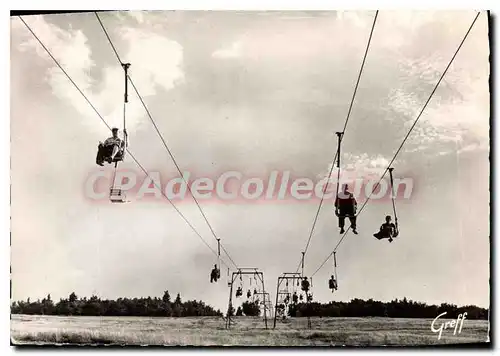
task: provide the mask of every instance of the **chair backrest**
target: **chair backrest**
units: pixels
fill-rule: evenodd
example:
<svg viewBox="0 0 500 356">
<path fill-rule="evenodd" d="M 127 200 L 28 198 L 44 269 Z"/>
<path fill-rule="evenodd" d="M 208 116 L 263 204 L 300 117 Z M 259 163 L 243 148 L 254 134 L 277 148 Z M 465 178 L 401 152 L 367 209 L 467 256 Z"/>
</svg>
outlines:
<svg viewBox="0 0 500 356">
<path fill-rule="evenodd" d="M 111 188 L 110 191 L 110 195 L 118 195 L 120 196 L 124 194 L 121 189 L 117 188 Z"/>
</svg>

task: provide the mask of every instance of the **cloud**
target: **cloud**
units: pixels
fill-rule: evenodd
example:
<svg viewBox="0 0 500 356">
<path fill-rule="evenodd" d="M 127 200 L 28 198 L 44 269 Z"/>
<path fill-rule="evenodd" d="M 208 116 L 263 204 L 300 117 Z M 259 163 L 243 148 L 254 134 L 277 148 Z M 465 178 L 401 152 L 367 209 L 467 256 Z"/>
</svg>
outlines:
<svg viewBox="0 0 500 356">
<path fill-rule="evenodd" d="M 135 19 L 139 24 L 143 24 L 145 22 L 145 18 L 143 12 L 144 11 L 128 11 L 127 14 L 131 17 Z"/>
<path fill-rule="evenodd" d="M 489 124 L 487 119 L 489 108 L 489 92 L 487 82 L 478 78 L 486 78 L 489 73 L 488 65 L 479 65 L 480 60 L 470 57 L 474 50 L 487 56 L 487 45 L 484 40 L 479 42 L 478 48 L 464 46 L 435 92 L 405 144 L 404 151 L 409 152 L 420 150 L 445 149 L 451 153 L 457 152 L 457 145 L 463 145 L 467 146 L 476 140 L 487 142 L 489 135 Z M 401 87 L 391 90 L 388 101 L 388 105 L 396 114 L 398 120 L 405 120 L 404 126 L 408 129 L 413 125 L 449 60 L 442 53 L 436 52 L 425 57 L 413 59 L 402 57 L 399 61 L 402 72 Z"/>
<path fill-rule="evenodd" d="M 344 156 L 342 160 L 345 170 L 356 172 L 359 178 L 360 177 L 378 175 L 383 173 L 388 166 L 390 161 L 393 157 L 387 158 L 379 154 L 375 155 L 370 155 L 365 153 L 359 155 L 344 153 Z M 397 164 L 397 161 L 393 162 Z"/>
<path fill-rule="evenodd" d="M 352 52 L 358 57 L 359 51 L 364 49 L 369 34 L 368 27 L 372 25 L 374 12 L 347 12 L 339 16 L 340 20 L 334 17 L 317 15 L 309 17 L 285 14 L 276 16 L 276 20 L 261 23 L 245 32 L 238 40 L 225 47 L 219 49 L 212 53 L 212 57 L 221 59 L 238 58 L 244 55 L 250 60 L 266 61 L 263 66 L 276 61 L 280 62 L 283 67 L 293 66 L 297 68 L 302 63 L 306 66 L 311 66 L 311 60 L 317 60 L 323 57 L 329 57 L 332 53 L 337 60 L 340 51 L 347 56 Z M 331 36 L 343 31 L 349 27 L 349 36 Z M 276 21 L 279 21 L 279 28 L 276 27 Z"/>
<path fill-rule="evenodd" d="M 180 44 L 163 36 L 161 36 L 151 31 L 128 28 L 125 28 L 120 31 L 121 39 L 126 41 L 128 46 L 128 52 L 123 56 L 122 60 L 126 60 L 132 64 L 131 73 L 136 82 L 149 85 L 142 89 L 145 93 L 144 95 L 151 95 L 155 94 L 154 85 L 158 85 L 165 90 L 169 90 L 183 81 L 184 75 L 182 68 L 183 58 L 183 49 Z"/>
<path fill-rule="evenodd" d="M 377 156 L 369 161 L 368 164 L 368 168 L 381 168 L 385 169 L 389 164 L 389 160 L 381 156 Z"/>
<path fill-rule="evenodd" d="M 489 145 L 487 143 L 483 142 L 479 143 L 477 143 L 468 145 L 463 147 L 459 149 L 457 153 L 459 154 L 467 152 L 470 152 L 482 150 L 487 150 L 489 149 Z"/>
<path fill-rule="evenodd" d="M 92 69 L 95 64 L 91 57 L 91 51 L 88 45 L 86 36 L 79 30 L 73 30 L 65 31 L 56 26 L 45 21 L 44 16 L 30 16 L 28 21 L 25 20 L 32 29 L 72 79 L 77 83 L 80 88 L 84 92 L 90 88 L 92 84 L 91 78 L 88 74 Z M 51 64 L 47 78 L 56 95 L 65 98 L 69 93 L 67 85 L 68 80 L 58 67 L 54 64 L 52 60 L 34 37 L 30 35 L 26 39 L 19 47 L 21 51 L 26 51 L 33 48 L 40 58 Z"/>
<path fill-rule="evenodd" d="M 410 152 L 439 149 L 443 149 L 451 153 L 457 153 L 457 147 L 475 147 L 480 151 L 487 145 L 489 134 L 489 126 L 487 118 L 488 102 L 483 105 L 478 105 L 478 99 L 472 100 L 464 100 L 458 105 L 451 103 L 443 103 L 436 107 L 428 106 L 416 125 L 413 129 L 404 146 L 404 151 Z M 404 124 L 409 129 L 416 119 L 417 114 Z M 476 140 L 482 143 L 476 145 Z"/>
<path fill-rule="evenodd" d="M 240 42 L 234 42 L 230 47 L 217 50 L 213 52 L 212 57 L 217 58 L 225 59 L 228 58 L 236 58 L 241 56 L 242 52 L 242 43 Z"/>
<path fill-rule="evenodd" d="M 105 119 L 109 126 L 122 126 L 123 114 L 123 70 L 117 62 L 102 69 L 103 63 L 96 63 L 92 56 L 92 51 L 87 38 L 81 30 L 72 30 L 66 31 L 46 21 L 42 15 L 29 18 L 29 25 L 73 80 Z M 183 49 L 178 43 L 153 32 L 131 28 L 125 28 L 118 31 L 118 36 L 108 29 L 123 62 L 132 62 L 129 73 L 142 97 L 152 96 L 156 94 L 156 86 L 166 91 L 181 83 L 185 76 L 181 67 L 183 61 Z M 107 133 L 107 128 L 95 118 L 95 114 L 79 92 L 73 88 L 65 75 L 52 61 L 45 51 L 33 37 L 27 37 L 20 47 L 23 51 L 34 49 L 38 55 L 51 65 L 47 72 L 47 80 L 53 92 L 61 101 L 68 102 L 82 115 L 87 126 L 103 134 Z M 131 86 L 129 86 L 129 104 L 127 104 L 127 128 L 136 128 L 146 121 L 145 111 Z M 91 75 L 101 65 L 103 78 L 101 83 L 95 83 Z"/>
<path fill-rule="evenodd" d="M 362 13 L 361 12 L 351 11 L 340 10 L 336 12 L 336 14 L 337 20 L 342 21 L 352 22 L 355 26 L 360 27 L 364 27 L 372 23 L 373 19 L 370 20 L 366 18 L 366 16 L 361 15 Z"/>
<path fill-rule="evenodd" d="M 341 174 L 343 178 L 354 179 L 358 179 L 378 177 L 382 175 L 388 166 L 391 158 L 387 158 L 380 155 L 369 155 L 365 153 L 359 155 L 347 153 L 344 153 L 341 160 Z M 317 175 L 318 179 L 326 178 L 332 167 L 331 162 L 325 171 Z M 336 164 L 332 172 L 332 179 L 336 179 L 337 174 Z M 399 163 L 396 159 L 393 165 Z"/>
</svg>

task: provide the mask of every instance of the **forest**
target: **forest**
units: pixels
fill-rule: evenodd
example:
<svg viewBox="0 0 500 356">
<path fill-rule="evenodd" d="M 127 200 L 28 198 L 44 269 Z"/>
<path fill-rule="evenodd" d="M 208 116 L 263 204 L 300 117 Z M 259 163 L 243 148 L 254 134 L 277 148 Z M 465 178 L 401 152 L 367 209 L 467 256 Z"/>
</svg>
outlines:
<svg viewBox="0 0 500 356">
<path fill-rule="evenodd" d="M 74 292 L 56 302 L 52 300 L 50 294 L 41 300 L 31 301 L 29 297 L 26 301 L 16 301 L 11 303 L 11 314 L 42 315 L 57 315 L 70 316 L 74 315 L 93 316 L 133 316 L 156 317 L 185 317 L 208 316 L 222 316 L 226 314 L 206 304 L 202 301 L 190 300 L 183 302 L 179 293 L 172 302 L 168 289 L 162 297 L 120 298 L 116 300 L 102 299 L 96 296 L 79 298 Z M 380 317 L 403 318 L 434 318 L 446 311 L 444 318 L 457 318 L 459 314 L 467 313 L 467 319 L 475 319 L 488 320 L 488 309 L 470 305 L 459 307 L 453 304 L 443 303 L 439 305 L 430 305 L 405 298 L 388 302 L 376 301 L 372 299 L 364 300 L 355 298 L 348 302 L 333 301 L 326 303 L 319 302 L 282 304 L 278 305 L 278 316 L 286 314 L 291 317 Z M 235 310 L 232 306 L 229 314 L 237 316 L 257 316 L 262 315 L 262 308 L 257 301 L 245 301 Z"/>
<path fill-rule="evenodd" d="M 11 306 L 11 314 L 17 314 L 40 315 L 65 315 L 69 316 L 73 315 L 94 316 L 137 316 L 160 317 L 215 316 L 222 316 L 221 310 L 215 310 L 201 301 L 196 300 L 183 302 L 179 293 L 172 302 L 169 292 L 165 291 L 162 298 L 155 297 L 127 298 L 119 298 L 115 300 L 102 299 L 96 296 L 79 298 L 74 292 L 70 294 L 68 298 L 62 298 L 56 303 L 52 300 L 50 294 L 41 300 L 33 301 L 28 300 L 24 301 L 13 302 Z"/>
<path fill-rule="evenodd" d="M 425 303 L 412 301 L 405 298 L 399 300 L 395 299 L 389 302 L 374 301 L 373 299 L 365 300 L 355 298 L 348 302 L 338 302 L 334 301 L 327 303 L 319 303 L 317 302 L 289 304 L 287 312 L 288 316 L 295 317 L 309 316 L 326 317 L 379 317 L 402 318 L 435 318 L 442 313 L 446 312 L 443 318 L 457 319 L 458 315 L 466 312 L 466 319 L 473 319 L 488 320 L 488 309 L 482 308 L 472 305 L 459 307 L 453 304 L 443 303 L 439 305 L 429 305 Z"/>
</svg>

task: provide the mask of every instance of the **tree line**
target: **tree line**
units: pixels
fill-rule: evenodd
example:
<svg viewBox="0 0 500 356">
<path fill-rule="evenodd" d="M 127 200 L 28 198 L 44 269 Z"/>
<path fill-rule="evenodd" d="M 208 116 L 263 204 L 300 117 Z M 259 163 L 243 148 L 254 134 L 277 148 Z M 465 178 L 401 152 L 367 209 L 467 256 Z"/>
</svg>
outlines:
<svg viewBox="0 0 500 356">
<path fill-rule="evenodd" d="M 227 313 L 229 317 L 236 316 L 260 316 L 261 312 L 259 301 L 244 301 L 237 309 L 235 314 L 234 308 L 231 304 L 229 308 L 228 313 Z"/>
<path fill-rule="evenodd" d="M 102 299 L 96 296 L 79 298 L 73 291 L 68 298 L 62 298 L 55 304 L 50 295 L 40 300 L 32 302 L 29 297 L 26 301 L 18 301 L 11 304 L 11 314 L 58 315 L 69 316 L 73 315 L 94 316 L 135 316 L 168 317 L 211 316 L 224 316 L 221 311 L 217 310 L 201 301 L 196 300 L 183 302 L 179 293 L 172 303 L 169 291 L 165 291 L 162 298 L 120 298 L 116 300 Z M 291 317 L 305 317 L 309 316 L 322 317 L 369 317 L 434 318 L 446 311 L 444 318 L 457 318 L 459 314 L 467 313 L 467 319 L 473 319 L 488 320 L 488 309 L 470 305 L 459 307 L 453 304 L 443 303 L 439 305 L 431 305 L 406 299 L 396 299 L 389 302 L 376 301 L 372 299 L 364 300 L 355 298 L 348 302 L 333 301 L 326 303 L 313 302 L 307 303 L 292 303 L 287 306 L 287 315 Z M 261 312 L 258 302 L 246 301 L 236 310 L 231 306 L 229 316 L 259 316 Z M 281 304 L 278 307 L 278 314 L 285 309 L 285 305 Z"/>
<path fill-rule="evenodd" d="M 183 302 L 179 293 L 172 303 L 169 291 L 165 291 L 162 298 L 155 297 L 139 298 L 119 298 L 116 300 L 102 299 L 96 296 L 79 298 L 74 292 L 70 294 L 68 298 L 62 298 L 56 303 L 52 300 L 50 294 L 41 300 L 31 301 L 29 297 L 26 301 L 16 301 L 11 304 L 11 314 L 46 315 L 61 315 L 70 316 L 74 315 L 93 316 L 141 316 L 174 317 L 205 316 L 222 316 L 221 310 L 217 310 L 201 301 L 191 300 Z"/>
<path fill-rule="evenodd" d="M 288 316 L 295 317 L 315 316 L 320 317 L 381 317 L 414 318 L 435 318 L 442 313 L 447 312 L 442 318 L 458 318 L 458 315 L 467 312 L 466 319 L 473 319 L 488 320 L 488 309 L 482 308 L 472 305 L 459 307 L 453 304 L 443 303 L 439 305 L 428 305 L 425 303 L 417 302 L 404 298 L 400 300 L 396 299 L 389 302 L 374 301 L 373 299 L 365 300 L 355 298 L 348 302 L 337 302 L 333 301 L 326 303 L 310 302 L 309 304 L 305 303 L 293 303 L 288 306 Z"/>
</svg>

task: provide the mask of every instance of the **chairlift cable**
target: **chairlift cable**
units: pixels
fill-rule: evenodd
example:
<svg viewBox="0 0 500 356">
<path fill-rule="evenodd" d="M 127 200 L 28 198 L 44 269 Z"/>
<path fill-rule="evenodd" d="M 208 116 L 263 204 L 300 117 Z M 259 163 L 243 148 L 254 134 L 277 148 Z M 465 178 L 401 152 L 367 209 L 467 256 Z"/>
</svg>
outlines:
<svg viewBox="0 0 500 356">
<path fill-rule="evenodd" d="M 395 219 L 395 224 L 397 230 L 398 222 L 396 210 L 395 201 L 396 195 L 394 189 L 393 177 L 392 172 L 395 169 L 391 167 L 392 168 L 389 168 L 390 177 L 391 193 L 391 197 L 393 209 L 393 211 Z"/>
<path fill-rule="evenodd" d="M 184 181 L 194 201 L 203 217 L 211 232 L 216 241 L 218 238 L 213 228 L 200 205 L 194 194 L 192 194 L 191 188 L 184 178 L 183 174 L 177 162 L 167 144 L 156 123 L 151 114 L 138 90 L 129 74 L 128 79 L 145 110 L 156 131 L 164 146 L 167 152 L 171 158 L 175 166 L 181 177 Z M 107 39 L 110 44 L 117 59 L 122 65 L 122 62 L 117 50 L 112 41 L 108 33 L 97 12 L 94 12 L 103 31 Z M 236 268 L 239 268 L 226 249 L 222 244 L 221 247 L 224 252 Z"/>
<path fill-rule="evenodd" d="M 344 135 L 351 113 L 359 84 L 366 60 L 368 52 L 371 42 L 374 30 L 378 15 L 379 10 L 376 10 L 373 22 L 367 44 L 358 76 L 351 101 L 349 107 L 347 115 L 342 132 L 342 136 Z M 304 251 L 307 252 L 318 218 L 324 199 L 324 196 L 328 186 L 337 158 L 339 159 L 338 162 L 340 162 L 339 152 L 340 150 L 338 149 L 333 160 L 327 180 L 324 188 L 322 192 L 322 196 L 316 213 L 307 243 Z"/>
<path fill-rule="evenodd" d="M 377 188 L 384 177 L 391 167 L 396 158 L 400 152 L 403 146 L 411 133 L 418 122 L 423 113 L 436 91 L 445 75 L 459 52 L 473 27 L 477 20 L 481 12 L 478 12 L 475 17 L 455 52 L 436 84 L 411 127 L 398 148 L 389 164 L 375 186 L 373 188 L 370 194 L 365 201 L 360 210 L 356 216 L 359 216 L 369 201 L 373 193 Z M 312 275 L 313 276 L 321 269 L 328 260 L 336 251 L 339 246 L 344 239 L 350 229 L 350 225 L 334 249 L 327 257 L 324 261 L 316 270 Z"/>
<path fill-rule="evenodd" d="M 21 16 L 17 16 L 41 46 L 47 53 L 61 70 L 73 85 L 84 98 L 89 105 L 94 111 L 109 130 L 111 130 L 111 128 L 106 121 L 75 82 L 64 69 L 57 60 L 34 32 L 31 28 L 24 20 Z M 169 202 L 176 211 L 186 223 L 193 231 L 212 252 L 217 256 L 217 254 L 196 229 L 175 205 L 155 183 L 156 187 Z M 126 150 L 130 155 L 136 164 L 142 169 L 145 174 L 149 177 L 149 173 L 138 161 L 132 153 L 127 147 Z M 222 259 L 222 262 L 225 266 L 230 267 L 225 263 Z"/>
</svg>

